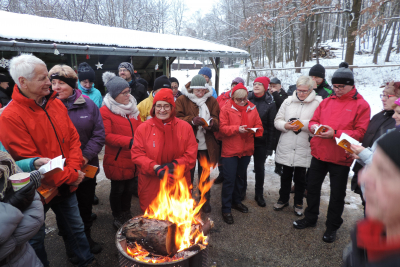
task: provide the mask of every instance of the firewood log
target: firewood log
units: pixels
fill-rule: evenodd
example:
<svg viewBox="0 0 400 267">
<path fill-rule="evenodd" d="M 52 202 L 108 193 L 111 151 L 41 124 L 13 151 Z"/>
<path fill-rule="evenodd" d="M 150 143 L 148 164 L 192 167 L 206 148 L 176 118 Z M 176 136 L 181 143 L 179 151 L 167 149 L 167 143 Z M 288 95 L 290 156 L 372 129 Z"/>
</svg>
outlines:
<svg viewBox="0 0 400 267">
<path fill-rule="evenodd" d="M 122 231 L 122 235 L 124 235 L 128 241 L 135 242 L 142 246 L 149 252 L 165 256 L 170 256 L 174 255 L 177 251 L 177 247 L 175 243 L 175 237 L 176 233 L 177 225 L 171 222 L 167 221 L 152 219 L 143 218 L 142 216 L 133 218 L 123 227 Z"/>
</svg>

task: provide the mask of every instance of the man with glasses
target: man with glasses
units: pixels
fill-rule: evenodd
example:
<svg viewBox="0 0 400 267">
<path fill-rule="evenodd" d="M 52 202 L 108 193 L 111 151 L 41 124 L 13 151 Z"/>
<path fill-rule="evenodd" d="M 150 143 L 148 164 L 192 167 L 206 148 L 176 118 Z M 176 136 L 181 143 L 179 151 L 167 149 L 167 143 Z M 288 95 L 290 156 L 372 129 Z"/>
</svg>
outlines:
<svg viewBox="0 0 400 267">
<path fill-rule="evenodd" d="M 142 101 L 148 97 L 147 88 L 144 87 L 141 83 L 137 82 L 134 72 L 134 67 L 131 63 L 127 62 L 123 62 L 119 65 L 118 69 L 118 73 L 120 77 L 124 79 L 128 82 L 131 89 L 131 93 L 134 97 L 136 100 L 138 105 L 141 101 Z M 135 77 L 134 79 L 131 77 Z"/>
<path fill-rule="evenodd" d="M 372 147 L 373 144 L 379 137 L 387 132 L 387 130 L 391 129 L 395 127 L 395 121 L 392 117 L 394 113 L 393 106 L 395 105 L 395 101 L 400 97 L 400 82 L 395 82 L 386 83 L 386 84 L 380 87 L 384 87 L 382 94 L 380 96 L 383 106 L 383 110 L 372 117 L 365 134 L 363 139 L 362 146 L 365 147 Z M 362 165 L 356 161 L 356 162 L 353 168 L 354 175 L 352 179 L 351 186 L 352 191 L 360 195 L 363 204 L 365 207 L 365 204 L 361 189 L 358 184 L 358 172 L 362 169 Z"/>
<path fill-rule="evenodd" d="M 179 90 L 179 81 L 174 77 L 170 77 L 169 80 L 171 83 L 171 88 L 173 92 L 174 98 L 175 102 L 176 101 L 178 97 L 182 95 L 182 94 Z"/>
<path fill-rule="evenodd" d="M 323 236 L 323 241 L 330 243 L 335 241 L 336 237 L 336 232 L 340 227 L 343 222 L 342 216 L 346 191 L 348 176 L 353 160 L 344 150 L 336 144 L 335 137 L 339 138 L 343 132 L 361 142 L 363 138 L 369 123 L 370 113 L 370 106 L 358 92 L 354 85 L 354 78 L 353 73 L 348 67 L 348 63 L 344 62 L 339 65 L 339 69 L 333 73 L 332 82 L 335 95 L 323 100 L 314 113 L 313 117 L 309 123 L 310 132 L 314 133 L 316 128 L 320 125 L 324 125 L 327 130 L 313 137 L 310 141 L 312 158 L 310 167 L 308 171 L 307 198 L 307 207 L 305 211 L 305 218 L 294 222 L 294 227 L 298 229 L 303 229 L 309 227 L 315 227 L 318 219 L 322 184 L 328 171 L 330 175 L 330 198 L 326 223 L 326 230 Z"/>
</svg>

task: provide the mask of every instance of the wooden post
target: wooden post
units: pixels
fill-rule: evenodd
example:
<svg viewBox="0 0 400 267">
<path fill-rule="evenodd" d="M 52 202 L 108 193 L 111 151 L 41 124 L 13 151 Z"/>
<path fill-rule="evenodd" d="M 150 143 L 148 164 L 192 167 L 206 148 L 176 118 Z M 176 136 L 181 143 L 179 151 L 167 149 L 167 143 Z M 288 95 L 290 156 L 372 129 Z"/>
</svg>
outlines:
<svg viewBox="0 0 400 267">
<path fill-rule="evenodd" d="M 214 68 L 216 74 L 215 81 L 215 89 L 218 96 L 219 94 L 219 86 L 220 64 L 220 57 L 216 57 L 216 58 L 215 62 L 213 57 L 209 57 L 210 60 Z"/>
</svg>

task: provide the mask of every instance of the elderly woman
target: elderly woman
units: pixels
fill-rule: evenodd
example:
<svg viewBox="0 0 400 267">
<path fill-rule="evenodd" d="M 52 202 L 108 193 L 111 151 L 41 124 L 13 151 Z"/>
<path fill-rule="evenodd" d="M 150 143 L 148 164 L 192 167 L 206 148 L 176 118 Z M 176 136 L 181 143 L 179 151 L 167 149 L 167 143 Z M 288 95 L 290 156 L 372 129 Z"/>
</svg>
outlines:
<svg viewBox="0 0 400 267">
<path fill-rule="evenodd" d="M 224 221 L 228 224 L 233 224 L 234 222 L 231 210 L 233 208 L 243 213 L 247 213 L 248 209 L 241 201 L 241 193 L 242 193 L 248 165 L 251 157 L 254 153 L 254 137 L 261 137 L 263 133 L 262 123 L 255 105 L 246 99 L 248 94 L 247 88 L 240 83 L 232 89 L 232 98 L 222 109 L 220 115 L 220 132 L 222 136 L 222 160 L 224 179 L 221 196 L 222 198 L 222 216 Z"/>
<path fill-rule="evenodd" d="M 274 125 L 274 121 L 277 111 L 273 98 L 268 91 L 270 80 L 268 77 L 259 77 L 254 80 L 253 87 L 253 91 L 249 93 L 248 100 L 257 106 L 256 107 L 262 122 L 264 131 L 263 136 L 255 138 L 254 143 L 254 152 L 253 156 L 254 160 L 255 180 L 255 200 L 260 207 L 265 207 L 266 205 L 263 195 L 263 191 L 265 172 L 265 161 L 267 157 L 271 155 L 274 148 L 276 131 Z M 243 195 L 246 195 L 247 181 L 245 181 L 245 186 L 243 191 Z"/>
<path fill-rule="evenodd" d="M 49 78 L 52 84 L 52 89 L 59 94 L 57 97 L 67 107 L 69 117 L 77 130 L 80 138 L 81 148 L 85 165 L 87 164 L 95 166 L 99 168 L 99 161 L 98 156 L 105 142 L 105 135 L 103 121 L 97 106 L 89 97 L 83 95 L 81 91 L 75 88 L 78 78 L 74 70 L 70 67 L 66 65 L 55 65 L 49 72 Z M 85 233 L 89 242 L 91 252 L 95 254 L 100 253 L 103 248 L 91 238 L 91 227 L 93 223 L 92 212 L 93 200 L 95 192 L 96 180 L 96 176 L 93 178 L 85 178 L 79 186 L 76 192 L 80 214 L 84 224 Z M 70 259 L 73 254 L 66 242 L 66 237 L 64 234 L 63 237 Z"/>
<path fill-rule="evenodd" d="M 276 129 L 282 132 L 277 147 L 275 161 L 283 165 L 283 171 L 281 177 L 281 187 L 279 193 L 280 196 L 276 204 L 274 204 L 274 210 L 280 211 L 289 204 L 292 176 L 295 184 L 294 213 L 298 216 L 303 215 L 303 197 L 305 186 L 305 181 L 306 169 L 311 165 L 311 151 L 309 141 L 310 134 L 308 127 L 309 122 L 313 115 L 315 110 L 323 99 L 314 92 L 313 87 L 313 81 L 311 77 L 307 76 L 300 76 L 296 84 L 297 88 L 293 96 L 289 96 L 282 104 L 277 114 L 274 122 Z M 300 128 L 297 122 L 300 122 L 302 127 Z"/>
<path fill-rule="evenodd" d="M 344 266 L 348 267 L 363 266 L 400 266 L 400 210 L 398 206 L 400 201 L 400 156 L 399 152 L 400 142 L 400 133 L 398 129 L 387 134 L 377 141 L 377 147 L 374 153 L 371 163 L 365 169 L 360 172 L 359 179 L 365 200 L 366 219 L 358 222 L 355 231 L 351 234 L 352 242 L 352 248 L 348 256 L 344 261 Z"/>
<path fill-rule="evenodd" d="M 177 117 L 189 123 L 192 127 L 198 143 L 198 149 L 197 158 L 199 162 L 200 158 L 206 158 L 213 166 L 218 163 L 220 148 L 213 133 L 218 131 L 219 127 L 219 113 L 220 111 L 218 103 L 216 99 L 212 97 L 209 86 L 208 86 L 204 77 L 200 75 L 196 75 L 191 80 L 189 90 L 183 92 L 184 96 L 179 97 L 176 101 L 176 105 Z M 207 213 L 211 212 L 210 197 L 210 190 L 206 194 L 206 201 L 202 208 L 203 212 Z M 198 174 L 199 180 L 203 170 L 199 163 L 198 166 Z M 191 182 L 193 183 L 195 168 L 191 169 Z M 206 121 L 210 121 L 207 126 L 202 119 Z M 209 181 L 210 177 L 206 179 Z"/>
<path fill-rule="evenodd" d="M 134 178 L 137 174 L 136 166 L 132 162 L 130 150 L 132 146 L 136 129 L 141 123 L 136 103 L 136 99 L 130 94 L 131 90 L 127 81 L 111 72 L 105 72 L 103 75 L 103 80 L 108 92 L 104 99 L 104 105 L 100 110 L 104 123 L 106 139 L 105 153 L 103 166 L 106 177 L 111 180 L 110 201 L 111 208 L 114 219 L 113 226 L 119 229 L 125 221 L 131 218 L 131 201 L 134 189 Z"/>
<path fill-rule="evenodd" d="M 12 175 L 21 172 L 12 158 L 7 152 L 0 151 L 0 265 L 5 266 L 16 267 L 20 266 L 29 267 L 43 266 L 33 249 L 28 242 L 39 230 L 43 224 L 44 220 L 44 210 L 38 194 L 36 190 L 40 183 L 41 176 L 39 172 L 35 171 L 30 174 L 30 182 L 18 191 L 14 191 L 8 178 Z"/>
<path fill-rule="evenodd" d="M 174 97 L 171 89 L 164 88 L 160 90 L 154 97 L 151 112 L 152 118 L 147 120 L 138 128 L 136 132 L 133 146 L 131 151 L 133 163 L 139 165 L 139 187 L 138 191 L 141 210 L 145 211 L 157 195 L 160 189 L 160 180 L 163 179 L 165 172 L 172 172 L 176 165 L 180 165 L 185 167 L 184 174 L 189 187 L 191 183 L 191 179 L 190 170 L 195 167 L 197 151 L 198 145 L 191 126 L 186 122 L 180 119 L 176 118 L 176 114 Z"/>
</svg>

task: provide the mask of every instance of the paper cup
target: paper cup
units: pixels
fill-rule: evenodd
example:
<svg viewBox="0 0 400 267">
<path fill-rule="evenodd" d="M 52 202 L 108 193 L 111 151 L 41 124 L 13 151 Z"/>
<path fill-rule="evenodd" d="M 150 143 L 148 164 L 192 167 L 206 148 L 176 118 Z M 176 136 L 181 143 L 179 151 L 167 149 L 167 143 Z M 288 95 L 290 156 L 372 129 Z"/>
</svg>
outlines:
<svg viewBox="0 0 400 267">
<path fill-rule="evenodd" d="M 15 192 L 19 190 L 29 183 L 30 181 L 30 173 L 18 173 L 9 177 L 10 182 L 11 181 L 13 188 Z"/>
</svg>

